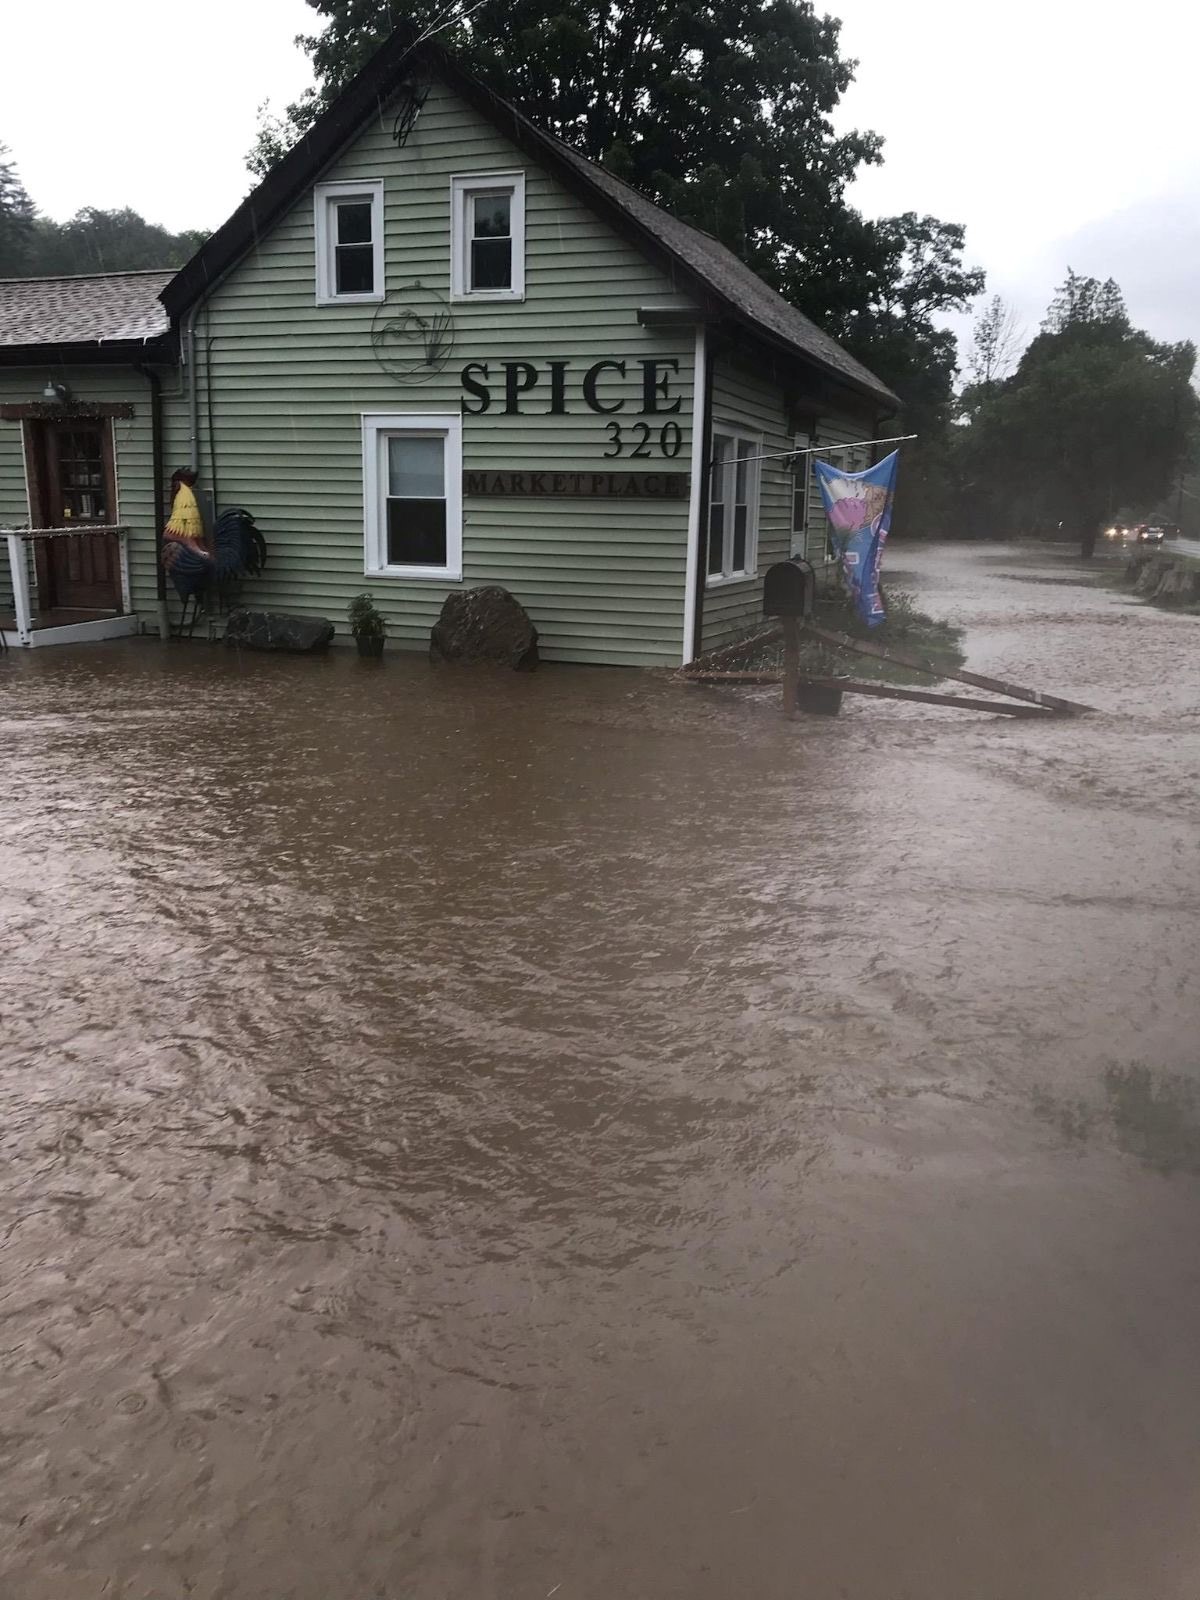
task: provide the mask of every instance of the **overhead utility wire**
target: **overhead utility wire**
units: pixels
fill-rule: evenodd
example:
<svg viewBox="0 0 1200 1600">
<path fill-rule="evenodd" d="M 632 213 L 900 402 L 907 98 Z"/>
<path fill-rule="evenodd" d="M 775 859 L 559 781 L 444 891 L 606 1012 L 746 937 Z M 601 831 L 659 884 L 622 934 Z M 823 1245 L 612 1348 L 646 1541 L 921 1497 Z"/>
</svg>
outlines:
<svg viewBox="0 0 1200 1600">
<path fill-rule="evenodd" d="M 919 438 L 918 434 L 879 439 L 854 441 L 854 443 L 842 445 L 819 445 L 808 448 L 752 455 L 730 459 L 713 465 L 732 465 L 746 462 L 770 459 L 790 458 L 818 454 L 826 454 L 863 448 L 879 444 L 893 444 Z"/>
</svg>

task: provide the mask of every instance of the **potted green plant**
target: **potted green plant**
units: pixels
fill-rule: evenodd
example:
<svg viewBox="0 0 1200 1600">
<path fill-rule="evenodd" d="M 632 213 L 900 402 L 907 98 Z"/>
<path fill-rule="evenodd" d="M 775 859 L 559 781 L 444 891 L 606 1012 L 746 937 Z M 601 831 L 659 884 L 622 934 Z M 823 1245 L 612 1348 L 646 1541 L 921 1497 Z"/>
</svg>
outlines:
<svg viewBox="0 0 1200 1600">
<path fill-rule="evenodd" d="M 363 657 L 378 657 L 382 655 L 386 636 L 386 622 L 369 595 L 362 592 L 349 603 L 348 612 L 351 630 L 359 655 Z"/>
</svg>

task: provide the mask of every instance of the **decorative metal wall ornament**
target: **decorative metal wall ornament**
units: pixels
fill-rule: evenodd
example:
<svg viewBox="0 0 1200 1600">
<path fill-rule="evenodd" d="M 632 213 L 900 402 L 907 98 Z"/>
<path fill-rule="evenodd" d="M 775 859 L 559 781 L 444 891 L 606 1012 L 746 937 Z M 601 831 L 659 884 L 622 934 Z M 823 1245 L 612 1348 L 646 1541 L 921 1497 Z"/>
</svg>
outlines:
<svg viewBox="0 0 1200 1600">
<path fill-rule="evenodd" d="M 397 108 L 392 127 L 392 137 L 398 148 L 403 149 L 409 137 L 430 90 L 431 80 L 427 74 L 417 69 L 397 89 Z"/>
<path fill-rule="evenodd" d="M 386 374 L 418 383 L 425 381 L 443 370 L 453 353 L 455 342 L 454 320 L 446 301 L 440 293 L 416 280 L 410 285 L 392 292 L 376 310 L 371 331 L 371 343 L 377 363 Z"/>
</svg>

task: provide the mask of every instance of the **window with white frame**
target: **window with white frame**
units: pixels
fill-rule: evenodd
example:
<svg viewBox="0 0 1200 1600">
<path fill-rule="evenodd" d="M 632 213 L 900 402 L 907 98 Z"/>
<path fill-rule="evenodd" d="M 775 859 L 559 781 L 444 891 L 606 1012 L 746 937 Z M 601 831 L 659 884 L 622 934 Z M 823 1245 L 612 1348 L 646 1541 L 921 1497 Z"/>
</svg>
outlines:
<svg viewBox="0 0 1200 1600">
<path fill-rule="evenodd" d="M 813 478 L 815 479 L 815 462 L 822 461 L 843 470 L 848 470 L 848 460 L 845 452 L 832 448 L 821 450 L 818 454 L 809 458 L 813 465 Z M 820 558 L 827 562 L 834 561 L 837 555 L 834 543 L 832 526 L 827 515 L 822 515 L 822 525 L 824 532 Z M 817 547 L 815 546 L 810 559 L 817 560 Z M 819 502 L 822 512 L 824 512 L 824 501 L 823 496 Z"/>
<path fill-rule="evenodd" d="M 365 570 L 368 574 L 415 579 L 458 580 L 462 571 L 462 423 L 459 415 L 368 414 L 363 416 Z"/>
<path fill-rule="evenodd" d="M 355 182 L 318 184 L 314 189 L 316 260 L 316 298 L 318 304 L 367 303 L 384 299 L 383 180 L 364 180 Z"/>
<path fill-rule="evenodd" d="M 802 557 L 806 555 L 811 483 L 813 475 L 812 463 L 813 457 L 806 453 L 798 453 L 792 460 L 792 505 L 790 555 Z M 795 434 L 792 447 L 798 452 L 808 452 L 813 446 L 813 437 L 808 434 Z"/>
<path fill-rule="evenodd" d="M 718 426 L 713 432 L 709 509 L 707 581 L 710 585 L 751 575 L 756 571 L 761 440 L 750 435 Z"/>
<path fill-rule="evenodd" d="M 452 295 L 456 298 L 503 300 L 523 299 L 525 288 L 525 173 L 515 172 L 452 177 L 451 254 Z"/>
</svg>

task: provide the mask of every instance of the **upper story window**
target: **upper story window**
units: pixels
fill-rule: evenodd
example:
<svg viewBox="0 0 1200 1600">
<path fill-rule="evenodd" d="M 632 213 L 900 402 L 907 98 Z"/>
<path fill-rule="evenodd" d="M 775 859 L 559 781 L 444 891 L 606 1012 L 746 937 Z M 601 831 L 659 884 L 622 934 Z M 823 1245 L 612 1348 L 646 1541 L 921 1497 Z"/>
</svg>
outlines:
<svg viewBox="0 0 1200 1600">
<path fill-rule="evenodd" d="M 712 462 L 709 507 L 707 582 L 712 585 L 753 575 L 757 569 L 757 553 L 761 440 L 751 435 L 722 428 L 719 423 L 712 436 Z"/>
<path fill-rule="evenodd" d="M 457 299 L 519 300 L 525 296 L 525 176 L 524 172 L 459 176 L 452 179 L 451 252 L 452 294 Z"/>
<path fill-rule="evenodd" d="M 316 257 L 316 303 L 331 304 L 379 302 L 384 296 L 383 218 L 383 180 L 364 180 L 356 182 L 317 184 L 314 189 Z"/>
</svg>

